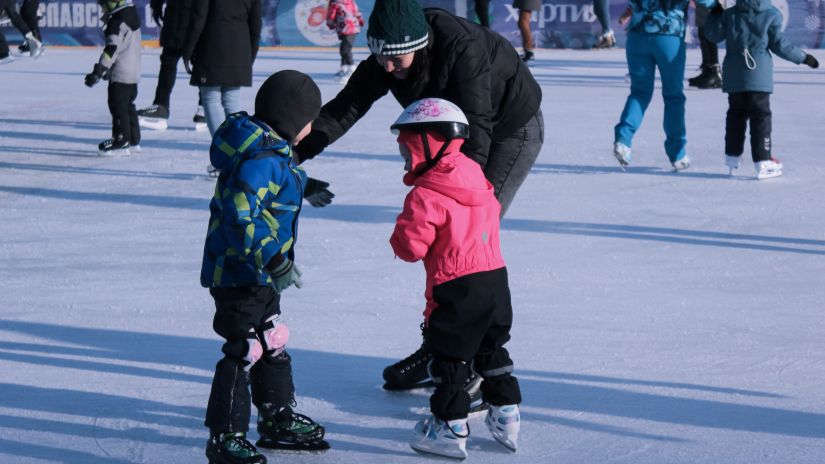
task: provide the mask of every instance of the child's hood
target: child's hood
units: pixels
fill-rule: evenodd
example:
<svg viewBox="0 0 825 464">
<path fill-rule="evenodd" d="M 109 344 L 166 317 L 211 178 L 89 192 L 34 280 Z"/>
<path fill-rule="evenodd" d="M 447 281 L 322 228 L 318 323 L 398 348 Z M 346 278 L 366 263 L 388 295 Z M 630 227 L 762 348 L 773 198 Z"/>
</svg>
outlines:
<svg viewBox="0 0 825 464">
<path fill-rule="evenodd" d="M 264 122 L 244 112 L 231 114 L 222 125 L 215 131 L 210 149 L 210 162 L 214 167 L 223 172 L 232 172 L 244 161 L 252 158 L 257 154 L 263 151 L 270 151 L 287 158 L 291 157 L 291 146 Z"/>
<path fill-rule="evenodd" d="M 117 19 L 123 22 L 133 31 L 140 29 L 141 21 L 136 8 L 133 4 L 128 3 L 115 9 L 110 12 L 103 15 L 102 20 L 107 23 L 113 19 Z"/>
<path fill-rule="evenodd" d="M 745 12 L 750 11 L 757 12 L 770 10 L 773 6 L 770 0 L 737 0 L 735 7 L 733 7 Z"/>
<path fill-rule="evenodd" d="M 493 196 L 493 187 L 486 179 L 477 163 L 459 151 L 454 151 L 442 157 L 434 167 L 415 179 L 414 185 L 433 190 L 453 199 L 465 206 L 478 206 L 486 204 Z"/>
</svg>

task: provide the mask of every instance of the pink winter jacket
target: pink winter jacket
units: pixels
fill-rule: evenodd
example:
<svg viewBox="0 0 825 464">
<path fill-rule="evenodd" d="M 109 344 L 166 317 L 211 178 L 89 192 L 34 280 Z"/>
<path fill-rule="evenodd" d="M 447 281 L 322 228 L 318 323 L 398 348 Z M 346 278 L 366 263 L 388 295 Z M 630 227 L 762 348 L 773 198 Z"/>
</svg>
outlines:
<svg viewBox="0 0 825 464">
<path fill-rule="evenodd" d="M 354 0 L 329 0 L 327 11 L 326 23 L 329 29 L 335 30 L 339 36 L 348 35 L 354 35 L 360 33 L 360 28 L 364 26 L 364 20 Z"/>
<path fill-rule="evenodd" d="M 422 144 L 418 135 L 403 140 L 406 132 L 402 131 L 398 143 L 405 143 L 412 153 L 412 170 L 405 175 L 404 183 L 413 187 L 406 197 L 402 213 L 398 217 L 390 243 L 397 257 L 409 262 L 414 262 L 423 259 L 426 272 L 426 308 L 424 314 L 426 320 L 437 306 L 433 299 L 432 287 L 465 275 L 502 268 L 505 264 L 501 254 L 499 241 L 500 205 L 495 197 L 492 185 L 486 180 L 479 165 L 458 150 L 464 140 L 458 139 L 453 141 L 437 164 L 419 176 L 413 174 L 421 170 L 424 158 Z M 428 136 L 432 153 L 437 153 L 442 143 Z"/>
</svg>

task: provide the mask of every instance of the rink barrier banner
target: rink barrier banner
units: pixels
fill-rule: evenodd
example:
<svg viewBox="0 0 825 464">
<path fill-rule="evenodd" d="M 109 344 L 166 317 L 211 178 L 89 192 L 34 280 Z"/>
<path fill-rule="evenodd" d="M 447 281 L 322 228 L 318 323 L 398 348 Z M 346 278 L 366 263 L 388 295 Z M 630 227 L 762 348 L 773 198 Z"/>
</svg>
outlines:
<svg viewBox="0 0 825 464">
<path fill-rule="evenodd" d="M 337 46 L 339 42 L 336 34 L 325 25 L 327 0 L 262 0 L 263 23 L 261 46 Z M 541 11 L 534 12 L 532 20 L 533 35 L 539 48 L 591 48 L 601 31 L 590 0 L 544 0 Z M 42 1 L 39 9 L 41 29 L 47 45 L 103 45 L 103 40 L 100 8 L 95 1 L 81 0 L 58 0 L 54 1 Z M 825 0 L 771 0 L 783 16 L 786 37 L 793 43 L 806 48 L 825 48 Z M 517 12 L 510 1 L 490 0 L 489 11 L 491 28 L 507 37 L 517 48 L 522 44 L 516 24 Z M 422 5 L 441 8 L 476 21 L 474 0 L 423 0 Z M 159 35 L 159 29 L 152 19 L 148 0 L 134 0 L 143 22 L 143 40 L 156 41 Z M 625 39 L 624 31 L 617 21 L 626 6 L 626 0 L 610 0 L 611 23 L 619 46 L 623 46 Z M 691 8 L 686 40 L 691 47 L 697 44 L 696 29 L 693 25 L 694 12 Z M 368 18 L 375 0 L 356 0 L 364 16 Z M 2 27 L 8 39 L 18 42 L 20 35 L 9 23 Z M 355 46 L 366 47 L 366 26 L 355 41 Z"/>
</svg>

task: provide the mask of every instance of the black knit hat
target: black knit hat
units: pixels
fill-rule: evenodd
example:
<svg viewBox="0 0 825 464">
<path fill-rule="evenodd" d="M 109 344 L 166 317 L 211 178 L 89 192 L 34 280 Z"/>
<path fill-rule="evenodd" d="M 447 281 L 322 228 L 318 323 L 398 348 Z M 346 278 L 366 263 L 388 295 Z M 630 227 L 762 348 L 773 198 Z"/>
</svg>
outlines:
<svg viewBox="0 0 825 464">
<path fill-rule="evenodd" d="M 425 47 L 428 40 L 428 26 L 421 6 L 417 0 L 377 0 L 370 15 L 367 36 L 370 51 L 377 55 L 397 55 L 406 54 Z"/>
<path fill-rule="evenodd" d="M 261 86 L 256 96 L 255 103 L 255 116 L 270 126 L 277 133 L 286 140 L 291 143 L 302 129 L 319 115 L 321 106 L 321 96 L 319 88 L 308 75 L 294 70 L 284 70 L 271 75 Z"/>
</svg>

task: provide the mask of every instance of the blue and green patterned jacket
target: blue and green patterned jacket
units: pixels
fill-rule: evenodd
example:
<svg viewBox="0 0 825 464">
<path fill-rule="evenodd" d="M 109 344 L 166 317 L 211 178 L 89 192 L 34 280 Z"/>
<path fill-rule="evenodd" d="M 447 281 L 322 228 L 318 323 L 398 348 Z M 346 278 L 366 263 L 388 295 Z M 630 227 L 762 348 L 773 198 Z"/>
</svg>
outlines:
<svg viewBox="0 0 825 464">
<path fill-rule="evenodd" d="M 626 29 L 630 32 L 669 35 L 684 37 L 686 29 L 687 10 L 690 0 L 631 0 L 627 3 L 633 12 Z M 718 0 L 695 0 L 697 4 L 712 8 Z"/>
<path fill-rule="evenodd" d="M 271 284 L 271 278 L 264 268 L 275 255 L 279 254 L 294 261 L 293 249 L 297 233 L 297 223 L 307 175 L 293 160 L 291 146 L 264 123 L 243 111 L 229 116 L 215 133 L 210 150 L 210 159 L 213 166 L 221 171 L 210 207 L 211 214 L 205 244 L 200 283 L 205 287 L 265 286 Z"/>
</svg>

